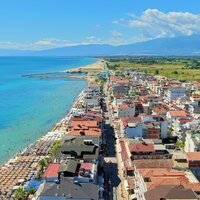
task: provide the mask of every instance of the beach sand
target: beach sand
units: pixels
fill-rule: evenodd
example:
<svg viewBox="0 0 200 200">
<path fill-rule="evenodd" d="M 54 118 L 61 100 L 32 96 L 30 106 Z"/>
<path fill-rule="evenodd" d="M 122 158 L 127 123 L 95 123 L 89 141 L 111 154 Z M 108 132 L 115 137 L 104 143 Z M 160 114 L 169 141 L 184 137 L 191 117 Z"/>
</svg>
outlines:
<svg viewBox="0 0 200 200">
<path fill-rule="evenodd" d="M 86 72 L 90 73 L 95 72 L 103 72 L 108 70 L 106 69 L 104 60 L 98 60 L 97 62 L 92 64 L 80 67 L 67 70 L 62 71 L 65 72 Z"/>
</svg>

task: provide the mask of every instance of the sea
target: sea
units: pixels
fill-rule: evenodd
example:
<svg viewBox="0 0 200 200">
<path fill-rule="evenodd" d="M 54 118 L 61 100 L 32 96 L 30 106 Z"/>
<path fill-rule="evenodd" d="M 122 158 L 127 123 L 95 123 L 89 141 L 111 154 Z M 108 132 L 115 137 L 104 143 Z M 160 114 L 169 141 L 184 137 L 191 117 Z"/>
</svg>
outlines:
<svg viewBox="0 0 200 200">
<path fill-rule="evenodd" d="M 86 87 L 87 83 L 84 79 L 61 79 L 63 78 L 48 79 L 30 78 L 23 76 L 29 74 L 36 74 L 48 72 L 55 72 L 91 64 L 96 62 L 96 58 L 65 57 L 0 57 L 0 164 L 2 164 L 17 153 L 20 150 L 29 144 L 35 141 L 50 130 L 53 126 L 56 123 L 68 113 L 79 93 Z"/>
</svg>

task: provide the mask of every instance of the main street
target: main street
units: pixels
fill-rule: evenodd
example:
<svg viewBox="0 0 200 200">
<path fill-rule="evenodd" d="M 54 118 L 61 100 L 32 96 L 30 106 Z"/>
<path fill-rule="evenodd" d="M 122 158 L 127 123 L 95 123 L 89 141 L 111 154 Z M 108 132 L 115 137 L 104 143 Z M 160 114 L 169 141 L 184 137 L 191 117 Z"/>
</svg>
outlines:
<svg viewBox="0 0 200 200">
<path fill-rule="evenodd" d="M 115 200 L 120 199 L 119 196 L 118 191 L 118 187 L 121 181 L 118 175 L 118 167 L 116 158 L 115 145 L 115 135 L 113 127 L 111 125 L 111 120 L 112 122 L 111 116 L 109 110 L 108 88 L 107 82 L 105 85 L 104 91 L 105 95 L 104 100 L 104 107 L 105 127 L 104 136 L 106 143 L 106 150 L 104 153 L 104 174 L 105 194 L 105 198 L 106 200 L 110 200 L 114 199 Z"/>
</svg>

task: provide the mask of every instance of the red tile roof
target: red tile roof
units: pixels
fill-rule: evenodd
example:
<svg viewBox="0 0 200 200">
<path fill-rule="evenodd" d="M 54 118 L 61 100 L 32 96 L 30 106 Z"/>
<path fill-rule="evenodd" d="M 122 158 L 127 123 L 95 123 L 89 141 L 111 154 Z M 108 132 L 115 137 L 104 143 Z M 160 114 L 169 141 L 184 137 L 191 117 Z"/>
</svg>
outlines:
<svg viewBox="0 0 200 200">
<path fill-rule="evenodd" d="M 70 136 L 82 136 L 80 135 L 89 136 L 96 136 L 100 137 L 101 135 L 101 129 L 99 128 L 90 128 L 88 129 L 74 130 L 71 131 L 67 134 Z"/>
<path fill-rule="evenodd" d="M 186 111 L 180 110 L 179 111 L 177 110 L 175 111 L 168 111 L 171 116 L 175 116 L 182 117 L 188 116 L 187 115 Z"/>
<path fill-rule="evenodd" d="M 192 122 L 192 119 L 183 118 L 179 118 L 179 120 L 181 123 Z"/>
<path fill-rule="evenodd" d="M 127 126 L 129 122 L 134 122 L 132 123 L 140 122 L 141 121 L 141 117 L 128 117 L 126 118 L 121 118 L 123 125 L 123 126 Z"/>
<path fill-rule="evenodd" d="M 200 161 L 200 152 L 190 152 L 186 153 L 187 160 L 192 161 L 192 160 L 195 161 Z"/>
<path fill-rule="evenodd" d="M 76 121 L 72 120 L 71 122 L 71 126 L 74 127 L 80 126 L 81 127 L 99 127 L 97 125 L 97 121 Z"/>
<path fill-rule="evenodd" d="M 170 168 L 170 169 L 174 167 L 174 163 L 172 159 L 146 159 L 142 160 L 134 160 L 134 163 L 137 169 L 148 168 Z"/>
<path fill-rule="evenodd" d="M 90 169 L 88 170 L 92 171 L 93 164 L 91 163 L 81 163 L 80 169 L 86 169 L 84 170 Z"/>
<path fill-rule="evenodd" d="M 125 142 L 122 140 L 120 140 L 120 144 L 122 152 L 121 151 L 122 158 L 124 161 L 128 159 L 128 155 L 126 149 Z"/>
<path fill-rule="evenodd" d="M 142 143 L 136 144 L 138 143 L 132 143 L 134 144 L 130 144 L 129 147 L 130 152 L 155 152 L 154 146 L 152 144 Z"/>
<path fill-rule="evenodd" d="M 154 107 L 152 110 L 156 113 L 160 114 L 164 114 L 167 113 L 168 110 L 164 108 L 160 107 Z"/>
<path fill-rule="evenodd" d="M 43 176 L 45 178 L 49 178 L 58 177 L 58 171 L 60 167 L 61 164 L 59 163 L 51 163 L 47 168 Z"/>
<path fill-rule="evenodd" d="M 119 109 L 130 109 L 130 106 L 126 104 L 120 104 L 119 107 Z"/>
<path fill-rule="evenodd" d="M 128 155 L 126 147 L 125 142 L 122 138 L 120 141 L 121 151 L 122 149 L 121 153 L 122 159 L 124 163 L 124 165 L 127 171 L 131 171 L 134 170 L 134 167 L 131 166 L 128 159 L 129 158 Z"/>
</svg>

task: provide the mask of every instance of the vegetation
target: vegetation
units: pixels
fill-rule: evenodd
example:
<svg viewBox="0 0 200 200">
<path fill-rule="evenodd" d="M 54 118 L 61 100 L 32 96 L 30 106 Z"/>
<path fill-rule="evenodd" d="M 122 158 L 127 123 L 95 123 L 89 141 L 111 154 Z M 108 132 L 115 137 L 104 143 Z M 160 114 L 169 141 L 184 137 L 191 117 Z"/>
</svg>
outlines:
<svg viewBox="0 0 200 200">
<path fill-rule="evenodd" d="M 43 173 L 42 172 L 38 172 L 35 176 L 34 178 L 37 180 L 41 180 L 43 176 Z"/>
<path fill-rule="evenodd" d="M 28 191 L 29 196 L 30 195 L 34 195 L 36 191 L 36 189 L 34 188 L 30 188 Z"/>
<path fill-rule="evenodd" d="M 15 189 L 14 195 L 14 199 L 17 200 L 26 200 L 27 194 L 24 188 L 23 187 L 19 187 L 16 191 Z"/>
<path fill-rule="evenodd" d="M 62 144 L 61 140 L 57 140 L 54 144 L 51 151 L 53 157 L 55 158 L 57 150 L 62 146 Z"/>
<path fill-rule="evenodd" d="M 178 140 L 176 143 L 180 149 L 183 149 L 185 146 L 184 142 L 182 140 Z"/>
<path fill-rule="evenodd" d="M 142 72 L 154 75 L 164 76 L 168 78 L 172 78 L 182 80 L 180 81 L 200 80 L 200 58 L 194 57 L 130 57 L 126 58 L 110 58 L 106 60 L 109 61 L 108 65 L 107 65 L 109 69 L 115 71 L 117 75 L 121 75 L 122 74 L 122 70 L 127 69 L 133 69 L 138 70 Z"/>
<path fill-rule="evenodd" d="M 41 171 L 43 171 L 45 167 L 49 164 L 50 160 L 50 158 L 48 157 L 45 158 L 39 161 L 39 166 Z"/>
<path fill-rule="evenodd" d="M 105 83 L 107 79 L 108 78 L 102 78 L 100 81 L 100 86 L 101 92 L 103 90 Z"/>
</svg>

